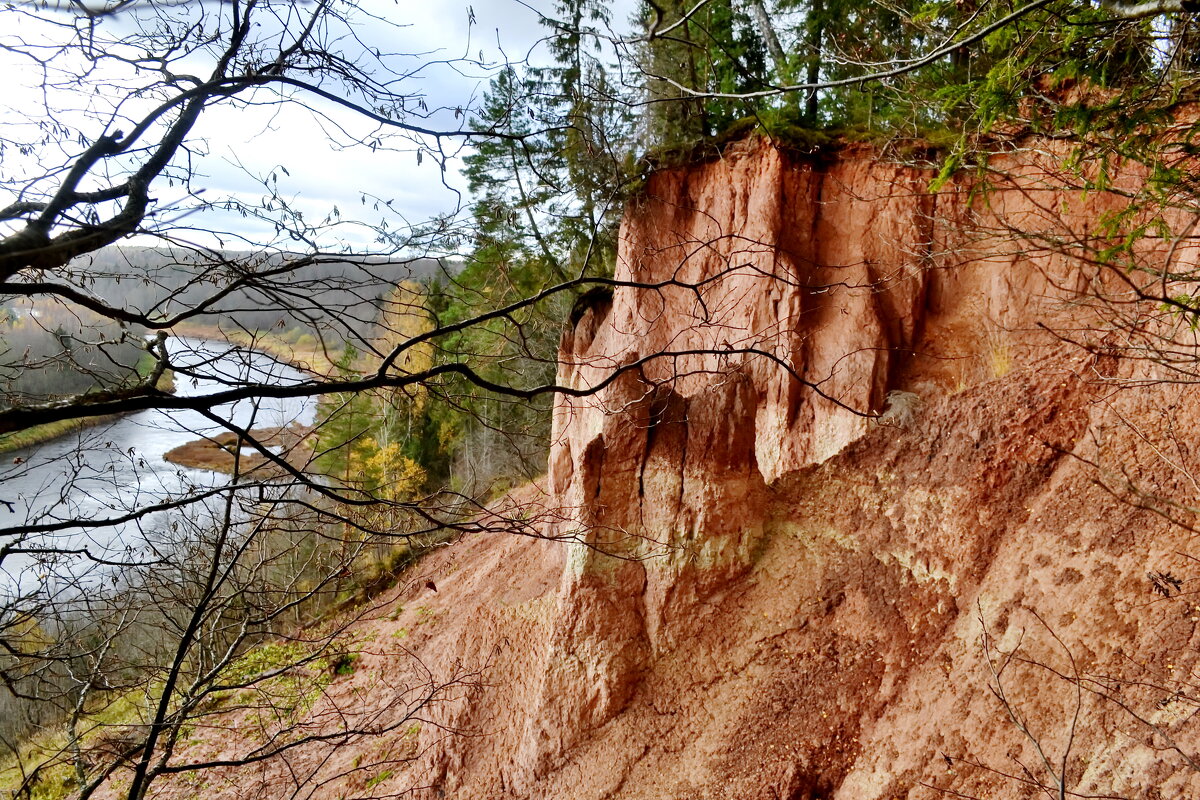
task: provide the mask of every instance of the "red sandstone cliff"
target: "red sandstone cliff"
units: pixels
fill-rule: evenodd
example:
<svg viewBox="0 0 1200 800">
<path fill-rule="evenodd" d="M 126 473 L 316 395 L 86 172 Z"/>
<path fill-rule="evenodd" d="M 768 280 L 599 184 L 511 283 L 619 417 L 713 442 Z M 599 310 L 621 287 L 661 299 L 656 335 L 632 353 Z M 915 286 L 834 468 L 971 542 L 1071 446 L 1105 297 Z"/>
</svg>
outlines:
<svg viewBox="0 0 1200 800">
<path fill-rule="evenodd" d="M 1200 794 L 1200 704 L 1195 695 L 1200 609 L 1189 592 L 1167 598 L 1150 591 L 1147 572 L 1193 573 L 1194 535 L 1138 505 L 1195 504 L 1200 398 L 1186 386 L 1142 383 L 1154 370 L 1108 352 L 1091 301 L 1106 275 L 1045 244 L 1097 218 L 1117 199 L 1064 191 L 1052 170 L 1055 153 L 1016 150 L 991 164 L 1008 175 L 984 197 L 960 181 L 930 193 L 929 175 L 856 150 L 817 160 L 743 143 L 708 164 L 655 174 L 625 220 L 617 279 L 658 287 L 623 287 L 583 308 L 562 343 L 560 379 L 578 389 L 594 385 L 619 367 L 659 354 L 586 399 L 559 401 L 546 490 L 524 500 L 556 512 L 545 532 L 577 544 L 499 537 L 470 539 L 426 561 L 421 577 L 360 631 L 365 642 L 393 642 L 403 629 L 403 647 L 369 645 L 357 672 L 331 689 L 369 708 L 404 690 L 414 654 L 434 676 L 476 670 L 480 678 L 423 711 L 421 725 L 364 747 L 404 761 L 369 781 L 348 750 L 264 769 L 262 781 L 283 786 L 296 771 L 352 775 L 320 789 L 319 796 L 386 796 L 417 785 L 419 796 L 466 798 L 827 798 L 1026 797 L 1065 775 L 1066 791 L 1088 796 L 1183 798 Z M 1061 342 L 1041 326 L 1093 342 L 1091 351 Z"/>
</svg>

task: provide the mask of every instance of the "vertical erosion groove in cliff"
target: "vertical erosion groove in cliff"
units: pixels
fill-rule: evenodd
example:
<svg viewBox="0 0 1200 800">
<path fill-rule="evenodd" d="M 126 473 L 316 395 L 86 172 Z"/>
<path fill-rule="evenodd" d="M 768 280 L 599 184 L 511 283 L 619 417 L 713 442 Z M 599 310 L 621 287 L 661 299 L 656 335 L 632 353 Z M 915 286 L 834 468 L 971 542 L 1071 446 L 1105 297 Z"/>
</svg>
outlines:
<svg viewBox="0 0 1200 800">
<path fill-rule="evenodd" d="M 1001 369 L 1032 343 L 1031 330 L 1063 297 L 1066 264 L 1048 263 L 1012 236 L 981 239 L 979 220 L 990 215 L 1009 224 L 1031 214 L 1035 178 L 1018 175 L 1021 209 L 1003 191 L 985 215 L 963 186 L 952 183 L 936 194 L 928 192 L 929 172 L 883 162 L 862 151 L 814 164 L 763 145 L 744 144 L 716 162 L 654 174 L 624 220 L 616 278 L 630 283 L 579 315 L 560 352 L 560 382 L 582 389 L 597 384 L 622 366 L 654 357 L 593 397 L 560 399 L 556 409 L 550 482 L 600 544 L 640 556 L 665 547 L 672 563 L 724 564 L 753 552 L 757 526 L 741 510 L 730 514 L 722 493 L 753 494 L 785 474 L 823 462 L 872 429 L 872 419 L 893 399 L 960 390 Z M 603 555 L 579 554 L 577 569 Z"/>
<path fill-rule="evenodd" d="M 499 624 L 475 648 L 520 631 L 520 648 L 504 648 L 471 714 L 498 719 L 494 738 L 447 740 L 432 769 L 455 796 L 541 798 L 906 798 L 1023 796 L 1056 779 L 1038 760 L 1043 747 L 1073 793 L 1086 796 L 1197 796 L 1200 778 L 1170 752 L 1200 752 L 1200 722 L 1178 676 L 1196 668 L 1197 604 L 1147 601 L 1144 576 L 1195 547 L 1186 533 L 1121 497 L 1123 469 L 1132 464 L 1159 490 L 1190 497 L 1200 400 L 1182 386 L 1113 395 L 1112 385 L 1143 380 L 1145 369 L 1117 358 L 1106 305 L 1113 277 L 1075 254 L 1090 225 L 1128 202 L 1118 194 L 1073 192 L 1057 143 L 1037 142 L 993 159 L 988 191 L 962 178 L 931 193 L 927 172 L 885 162 L 863 148 L 813 162 L 754 143 L 732 147 L 721 160 L 653 175 L 623 223 L 615 290 L 581 300 L 562 338 L 559 379 L 583 390 L 636 363 L 597 394 L 557 401 L 547 487 L 562 516 L 548 532 L 575 538 L 536 627 Z M 1068 679 L 1076 668 L 1089 677 L 1078 728 L 1070 725 L 1077 697 Z M 1130 193 L 1145 177 L 1132 170 L 1115 178 Z M 1112 698 L 1136 708 L 1153 730 L 1130 717 Z M 1162 256 L 1163 241 L 1147 240 L 1143 257 Z M 1010 713 L 1029 723 L 1033 738 L 1014 727 Z M 1067 347 L 1050 329 L 1089 346 Z M 1110 698 L 1089 689 L 1120 687 Z"/>
<path fill-rule="evenodd" d="M 560 382 L 581 389 L 597 385 L 624 366 L 640 363 L 594 395 L 557 401 L 548 481 L 581 541 L 570 554 L 538 707 L 553 723 L 530 721 L 526 759 L 537 778 L 624 708 L 648 668 L 675 649 L 720 594 L 761 559 L 774 526 L 772 506 L 782 479 L 827 462 L 870 433 L 887 438 L 880 424 L 910 428 L 922 404 L 959 393 L 1042 359 L 1057 341 L 1042 327 L 1095 328 L 1082 294 L 1102 277 L 1046 243 L 1064 240 L 1078 221 L 1096 218 L 1120 203 L 1115 195 L 1089 196 L 1065 191 L 1055 149 L 996 157 L 994 183 L 986 188 L 956 180 L 931 193 L 929 172 L 880 160 L 864 148 L 817 161 L 791 156 L 759 142 L 734 146 L 720 160 L 652 175 L 622 224 L 616 291 L 581 305 L 561 343 Z M 910 544 L 874 557 L 889 569 L 901 569 L 934 587 L 939 609 L 948 610 L 945 590 L 967 576 Z M 1015 479 L 1013 465 L 1000 459 L 982 479 L 1000 497 Z M 980 541 L 947 543 L 973 568 L 995 542 L 982 536 Z M 586 700 L 571 694 L 586 685 Z"/>
</svg>

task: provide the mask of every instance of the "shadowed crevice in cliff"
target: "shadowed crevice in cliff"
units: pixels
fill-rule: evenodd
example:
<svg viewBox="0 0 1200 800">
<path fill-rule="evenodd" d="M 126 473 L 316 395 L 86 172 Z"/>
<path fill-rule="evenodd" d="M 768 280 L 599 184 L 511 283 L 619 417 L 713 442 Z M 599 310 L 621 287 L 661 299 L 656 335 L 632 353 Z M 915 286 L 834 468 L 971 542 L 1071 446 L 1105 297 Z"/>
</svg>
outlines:
<svg viewBox="0 0 1200 800">
<path fill-rule="evenodd" d="M 578 512 L 577 522 L 583 541 L 571 547 L 537 707 L 541 710 L 524 735 L 523 759 L 533 781 L 544 776 L 566 753 L 624 709 L 656 653 L 673 646 L 676 616 L 692 614 L 696 604 L 747 571 L 761 542 L 765 487 L 755 463 L 753 446 L 756 394 L 749 379 L 734 373 L 696 397 L 684 398 L 668 383 L 652 384 L 641 372 L 627 372 L 604 395 L 612 413 L 603 414 L 594 437 L 571 464 L 567 503 Z"/>
<path fill-rule="evenodd" d="M 1060 313 L 1062 276 L 1025 257 L 1022 242 L 1006 241 L 980 259 L 970 230 L 946 228 L 976 214 L 970 193 L 955 183 L 936 196 L 926 190 L 929 175 L 853 152 L 833 161 L 805 162 L 750 144 L 721 161 L 654 175 L 623 226 L 618 279 L 677 285 L 649 289 L 624 286 L 575 318 L 575 330 L 564 335 L 559 379 L 584 388 L 641 354 L 677 350 L 708 353 L 654 361 L 591 398 L 562 398 L 556 406 L 550 481 L 594 546 L 571 557 L 559 601 L 565 617 L 551 652 L 571 653 L 576 592 L 587 590 L 589 608 L 620 609 L 634 635 L 623 641 L 588 641 L 588 650 L 623 654 L 635 640 L 639 658 L 609 658 L 609 663 L 638 664 L 601 682 L 662 686 L 651 674 L 683 644 L 709 638 L 702 621 L 737 616 L 731 600 L 781 547 L 810 581 L 813 598 L 838 598 L 817 606 L 823 624 L 800 636 L 810 655 L 772 679 L 732 672 L 732 687 L 747 679 L 782 698 L 758 709 L 743 697 L 737 740 L 769 736 L 780 707 L 800 721 L 787 737 L 795 752 L 776 788 L 785 795 L 839 785 L 859 752 L 857 744 L 905 683 L 907 672 L 928 660 L 964 611 L 954 594 L 985 574 L 1014 509 L 1029 501 L 1055 464 L 1054 448 L 992 455 L 982 439 L 951 455 L 940 453 L 961 437 L 943 426 L 927 434 L 948 439 L 931 452 L 910 438 L 904 459 L 975 464 L 973 473 L 946 472 L 980 491 L 965 509 L 951 510 L 957 488 L 922 488 L 929 516 L 955 535 L 941 544 L 896 546 L 894 524 L 871 534 L 877 500 L 855 485 L 830 493 L 860 451 L 912 433 L 873 428 L 869 419 L 893 389 L 930 400 L 996 377 L 997 332 L 1024 332 L 1018 356 L 1028 363 L 1051 352 L 1052 339 L 1034 325 Z M 1055 417 L 1069 418 L 1066 449 L 1083 430 L 1076 385 L 1069 400 L 1051 388 L 1035 416 L 1017 415 L 1024 436 L 1057 437 Z M 574 714 L 575 730 L 544 751 L 542 764 L 559 761 L 569 746 L 580 747 L 624 709 L 610 703 L 604 715 Z M 638 581 L 595 582 L 591 576 L 614 554 L 644 560 Z M 816 497 L 842 515 L 814 535 L 810 526 L 828 510 L 788 504 Z M 794 709 L 856 705 L 856 714 L 813 717 Z M 781 363 L 734 352 L 749 348 L 772 353 Z M 779 542 L 816 535 L 799 551 Z M 808 562 L 803 548 L 813 548 L 827 561 Z M 551 707 L 573 703 L 547 691 Z M 963 533 L 963 518 L 978 526 L 975 535 Z M 1011 271 L 997 280 L 997 259 Z M 1019 347 L 1006 339 L 1006 359 Z M 739 649 L 725 638 L 715 648 Z M 896 608 L 901 595 L 912 613 Z"/>
</svg>

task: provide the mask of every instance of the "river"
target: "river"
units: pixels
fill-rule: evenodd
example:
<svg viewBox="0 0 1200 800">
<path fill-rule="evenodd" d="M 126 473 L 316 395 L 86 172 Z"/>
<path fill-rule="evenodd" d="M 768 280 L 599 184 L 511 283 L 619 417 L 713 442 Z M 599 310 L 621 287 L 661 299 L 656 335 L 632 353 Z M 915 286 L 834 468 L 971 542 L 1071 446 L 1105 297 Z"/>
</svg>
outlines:
<svg viewBox="0 0 1200 800">
<path fill-rule="evenodd" d="M 128 415 L 6 456 L 0 467 L 0 499 L 12 507 L 0 506 L 0 545 L 16 543 L 24 526 L 80 521 L 64 531 L 39 535 L 24 541 L 30 547 L 86 548 L 93 557 L 114 558 L 137 548 L 146 532 L 165 525 L 180 511 L 166 511 L 117 525 L 110 522 L 138 509 L 229 483 L 230 477 L 207 471 L 183 468 L 163 460 L 163 454 L 179 445 L 224 431 L 198 412 L 148 410 Z M 196 374 L 195 378 L 177 374 L 176 391 L 184 395 L 202 395 L 248 381 L 279 384 L 299 382 L 307 377 L 296 369 L 265 354 L 215 342 L 178 338 L 169 340 L 172 362 Z M 316 410 L 316 398 L 266 399 L 215 407 L 214 412 L 245 428 L 312 424 Z M 0 572 L 11 586 L 26 584 L 31 573 L 39 568 L 37 557 L 8 555 L 0 564 Z"/>
</svg>

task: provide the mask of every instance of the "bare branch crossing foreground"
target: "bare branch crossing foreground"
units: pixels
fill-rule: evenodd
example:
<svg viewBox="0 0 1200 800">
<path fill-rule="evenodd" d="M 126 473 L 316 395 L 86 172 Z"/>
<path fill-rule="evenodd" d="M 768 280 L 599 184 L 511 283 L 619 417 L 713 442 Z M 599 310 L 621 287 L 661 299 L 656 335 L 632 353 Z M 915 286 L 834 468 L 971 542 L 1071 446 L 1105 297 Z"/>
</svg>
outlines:
<svg viewBox="0 0 1200 800">
<path fill-rule="evenodd" d="M 142 800 L 159 779 L 279 761 L 288 764 L 298 797 L 319 779 L 301 758 L 432 723 L 431 709 L 486 679 L 468 668 L 435 675 L 402 647 L 353 640 L 352 625 L 421 553 L 466 532 L 587 539 L 570 528 L 571 508 L 515 508 L 496 497 L 544 471 L 553 397 L 589 397 L 636 376 L 648 402 L 698 371 L 778 370 L 816 402 L 906 428 L 917 396 L 893 392 L 856 405 L 837 392 L 836 374 L 809 375 L 779 345 L 793 319 L 723 333 L 721 345 L 664 347 L 621 362 L 589 364 L 597 379 L 572 383 L 557 368 L 558 341 L 593 308 L 625 293 L 689 309 L 692 331 L 722 327 L 712 296 L 727 279 L 818 295 L 849 289 L 880 294 L 886 285 L 823 284 L 760 267 L 772 247 L 728 231 L 699 242 L 663 229 L 663 249 L 684 254 L 669 280 L 616 278 L 622 211 L 635 214 L 650 171 L 720 156 L 726 143 L 753 131 L 818 161 L 847 137 L 919 166 L 934 191 L 967 169 L 978 178 L 979 208 L 1010 185 L 997 164 L 1032 138 L 1080 145 L 1052 177 L 1057 191 L 1126 193 L 1130 209 L 1082 232 L 995 216 L 979 239 L 1069 257 L 1108 276 L 1078 302 L 1106 313 L 1104 330 L 1054 334 L 1092 349 L 1099 333 L 1188 383 L 1197 380 L 1195 271 L 1181 265 L 1196 236 L 1192 120 L 1178 120 L 1179 98 L 1194 97 L 1200 53 L 1190 0 L 994 3 L 648 1 L 632 34 L 596 0 L 560 0 L 539 21 L 545 33 L 525 61 L 477 52 L 474 40 L 444 54 L 382 4 L 348 1 L 62 0 L 8 3 L 0 12 L 0 65 L 15 77 L 0 114 L 0 447 L 0 741 L 0 770 L 20 797 L 56 781 L 81 799 L 101 793 Z M 1075 717 L 1059 754 L 1024 724 L 1005 672 L 1024 662 L 984 636 L 993 693 L 1039 754 L 1037 787 L 1067 797 Z M 407 664 L 371 707 L 342 707 L 322 691 L 366 652 Z M 196 728 L 217 735 L 230 721 L 261 726 L 261 746 L 236 758 L 191 753 L 184 743 Z M 406 185 L 425 166 L 454 206 L 421 219 L 380 184 Z M 732 252 L 716 274 L 687 278 L 693 255 Z M 1094 691 L 1061 641 L 1071 664 L 1063 678 L 1076 692 Z M 407 750 L 349 770 L 355 774 L 416 758 Z M 1140 185 L 1132 190 L 1107 160 L 1138 165 Z M 162 460 L 183 445 L 193 463 Z M 1100 114 L 1135 119 L 1107 129 Z"/>
</svg>

